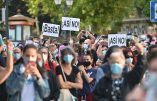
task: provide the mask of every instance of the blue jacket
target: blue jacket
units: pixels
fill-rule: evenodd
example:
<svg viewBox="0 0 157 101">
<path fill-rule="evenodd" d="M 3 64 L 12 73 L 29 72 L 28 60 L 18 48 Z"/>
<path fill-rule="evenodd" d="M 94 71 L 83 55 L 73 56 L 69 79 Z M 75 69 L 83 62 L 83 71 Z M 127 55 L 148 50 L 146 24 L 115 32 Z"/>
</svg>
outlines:
<svg viewBox="0 0 157 101">
<path fill-rule="evenodd" d="M 21 64 L 17 64 L 19 65 L 15 65 L 14 68 L 14 69 L 9 78 L 7 79 L 6 84 L 7 93 L 9 94 L 8 101 L 20 101 L 21 93 L 23 86 L 25 83 L 26 79 L 27 79 L 25 75 L 20 73 L 20 68 Z M 37 80 L 37 78 L 34 83 L 35 91 L 35 101 L 43 101 L 43 98 L 45 98 L 49 96 L 50 92 L 48 81 L 48 77 L 47 79 L 46 75 L 44 79 L 41 79 Z"/>
</svg>

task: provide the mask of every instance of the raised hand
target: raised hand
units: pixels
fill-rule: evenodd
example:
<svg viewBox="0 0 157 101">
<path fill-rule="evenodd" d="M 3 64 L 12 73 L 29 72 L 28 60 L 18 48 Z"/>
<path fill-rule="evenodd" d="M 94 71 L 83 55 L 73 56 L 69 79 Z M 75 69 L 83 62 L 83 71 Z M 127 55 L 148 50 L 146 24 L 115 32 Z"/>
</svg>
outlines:
<svg viewBox="0 0 157 101">
<path fill-rule="evenodd" d="M 13 51 L 13 47 L 14 47 L 12 42 L 9 40 L 6 41 L 7 49 L 9 51 Z"/>
</svg>

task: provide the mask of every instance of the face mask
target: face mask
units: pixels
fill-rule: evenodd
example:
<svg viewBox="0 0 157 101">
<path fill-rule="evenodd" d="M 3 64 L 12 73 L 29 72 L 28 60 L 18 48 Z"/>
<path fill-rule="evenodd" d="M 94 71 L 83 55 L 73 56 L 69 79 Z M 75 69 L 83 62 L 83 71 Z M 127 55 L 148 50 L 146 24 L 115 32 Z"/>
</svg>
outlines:
<svg viewBox="0 0 157 101">
<path fill-rule="evenodd" d="M 83 66 L 87 67 L 91 65 L 90 61 L 86 61 L 88 62 L 83 62 Z"/>
<path fill-rule="evenodd" d="M 48 44 L 45 44 L 45 47 L 48 47 Z"/>
<path fill-rule="evenodd" d="M 53 54 L 57 54 L 58 52 L 57 48 L 53 53 Z"/>
<path fill-rule="evenodd" d="M 21 58 L 21 54 L 17 53 L 14 53 L 14 57 L 17 61 L 18 60 Z"/>
<path fill-rule="evenodd" d="M 105 50 L 101 52 L 103 53 L 104 57 L 105 56 L 107 51 Z"/>
<path fill-rule="evenodd" d="M 63 60 L 67 63 L 71 63 L 74 58 L 73 55 L 65 55 L 63 58 Z"/>
<path fill-rule="evenodd" d="M 143 49 L 144 53 L 147 53 L 147 48 L 145 48 Z"/>
<path fill-rule="evenodd" d="M 133 58 L 129 57 L 131 58 L 127 58 L 126 60 L 126 64 L 131 64 L 133 62 Z"/>
<path fill-rule="evenodd" d="M 111 65 L 111 70 L 112 74 L 117 74 L 115 75 L 121 74 L 123 70 L 121 65 L 120 65 L 116 63 L 115 63 Z"/>
<path fill-rule="evenodd" d="M 83 44 L 83 48 L 86 49 L 88 49 L 88 44 Z"/>
<path fill-rule="evenodd" d="M 44 62 L 46 62 L 48 57 L 48 56 L 44 54 L 42 55 L 43 57 Z"/>
<path fill-rule="evenodd" d="M 41 61 L 39 61 L 38 64 L 41 68 L 43 66 L 43 62 Z"/>
</svg>

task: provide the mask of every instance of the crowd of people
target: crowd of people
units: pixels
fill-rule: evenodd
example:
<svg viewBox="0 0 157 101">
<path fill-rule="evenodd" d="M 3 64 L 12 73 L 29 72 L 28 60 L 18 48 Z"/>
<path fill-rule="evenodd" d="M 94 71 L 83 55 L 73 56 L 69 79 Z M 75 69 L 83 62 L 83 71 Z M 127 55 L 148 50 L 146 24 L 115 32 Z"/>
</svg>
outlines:
<svg viewBox="0 0 157 101">
<path fill-rule="evenodd" d="M 81 30 L 77 37 L 79 41 L 74 43 L 64 42 L 60 44 L 55 40 L 47 40 L 43 38 L 32 38 L 15 46 L 14 47 L 12 42 L 8 40 L 2 41 L 4 40 L 0 39 L 0 53 L 1 51 L 0 60 L 0 101 L 156 101 L 157 99 L 157 46 L 153 39 L 157 39 L 156 37 L 152 36 L 151 37 L 146 35 L 144 39 L 140 39 L 138 36 L 134 36 L 134 38 L 127 39 L 126 46 L 121 47 L 116 45 L 109 47 L 108 45 L 107 36 L 96 36 L 91 33 L 92 32 Z M 4 49 L 4 44 L 6 45 L 6 49 Z"/>
</svg>

